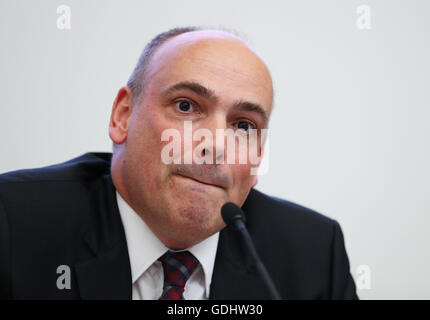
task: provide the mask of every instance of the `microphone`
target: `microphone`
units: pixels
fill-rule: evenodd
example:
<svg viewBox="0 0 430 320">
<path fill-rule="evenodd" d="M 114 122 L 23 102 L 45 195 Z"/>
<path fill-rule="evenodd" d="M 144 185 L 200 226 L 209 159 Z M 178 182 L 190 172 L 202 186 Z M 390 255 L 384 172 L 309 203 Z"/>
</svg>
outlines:
<svg viewBox="0 0 430 320">
<path fill-rule="evenodd" d="M 227 225 L 235 227 L 236 231 L 237 229 L 241 235 L 248 253 L 249 252 L 253 262 L 255 265 L 261 277 L 271 296 L 275 300 L 281 300 L 281 297 L 274 284 L 264 265 L 259 257 L 251 238 L 244 224 L 245 218 L 243 211 L 240 207 L 235 204 L 231 202 L 228 202 L 223 205 L 221 209 L 221 214 L 224 221 Z"/>
</svg>

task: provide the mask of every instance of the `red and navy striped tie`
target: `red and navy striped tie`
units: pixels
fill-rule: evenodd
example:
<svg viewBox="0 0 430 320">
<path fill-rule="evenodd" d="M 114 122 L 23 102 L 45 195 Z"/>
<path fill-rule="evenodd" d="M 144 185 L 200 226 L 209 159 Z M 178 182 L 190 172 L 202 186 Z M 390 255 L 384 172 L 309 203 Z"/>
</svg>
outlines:
<svg viewBox="0 0 430 320">
<path fill-rule="evenodd" d="M 187 281 L 198 265 L 198 260 L 188 251 L 175 252 L 167 251 L 163 256 L 158 259 L 162 262 L 164 273 L 164 279 L 163 292 L 159 300 L 184 300 L 183 294 L 186 281 Z"/>
</svg>

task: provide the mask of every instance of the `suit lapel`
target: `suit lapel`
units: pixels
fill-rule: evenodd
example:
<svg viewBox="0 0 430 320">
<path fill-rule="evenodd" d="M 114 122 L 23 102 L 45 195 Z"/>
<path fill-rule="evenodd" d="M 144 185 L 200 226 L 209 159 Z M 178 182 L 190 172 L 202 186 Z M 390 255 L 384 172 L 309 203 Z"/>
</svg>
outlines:
<svg viewBox="0 0 430 320">
<path fill-rule="evenodd" d="M 76 276 L 78 284 L 80 295 L 82 299 L 132 299 L 132 285 L 130 265 L 125 235 L 116 200 L 115 190 L 110 175 L 105 175 L 91 186 L 92 199 L 94 199 L 94 209 L 96 213 L 93 217 L 93 222 L 90 228 L 83 238 L 85 242 L 91 250 L 93 257 L 87 260 L 81 261 L 75 265 Z"/>
<path fill-rule="evenodd" d="M 119 243 L 115 246 L 106 252 L 100 252 L 93 259 L 76 264 L 75 267 L 81 299 L 131 299 L 132 290 L 131 285 L 132 284 L 130 272 L 130 267 L 128 261 L 128 254 L 126 245 Z"/>
</svg>

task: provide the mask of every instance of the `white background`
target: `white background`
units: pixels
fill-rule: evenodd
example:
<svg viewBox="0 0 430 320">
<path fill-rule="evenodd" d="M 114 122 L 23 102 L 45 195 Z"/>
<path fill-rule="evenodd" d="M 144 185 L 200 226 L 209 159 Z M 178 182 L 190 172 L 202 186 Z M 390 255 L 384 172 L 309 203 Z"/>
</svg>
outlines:
<svg viewBox="0 0 430 320">
<path fill-rule="evenodd" d="M 112 151 L 107 129 L 112 103 L 118 89 L 125 84 L 144 45 L 158 33 L 177 26 L 194 25 L 231 28 L 240 32 L 269 65 L 275 84 L 275 106 L 271 121 L 270 171 L 260 178 L 258 188 L 263 192 L 297 202 L 338 220 L 342 227 L 354 277 L 358 279 L 358 265 L 369 265 L 371 272 L 371 289 L 357 290 L 361 299 L 430 299 L 430 245 L 429 236 L 430 162 L 429 139 L 430 134 L 429 59 L 430 2 L 425 0 L 383 1 L 233 1 L 227 0 L 201 1 L 108 1 L 104 0 L 34 1 L 0 0 L 0 90 L 1 95 L 0 120 L 0 172 L 47 165 L 67 160 L 89 151 Z M 57 29 L 57 6 L 65 4 L 71 7 L 71 30 Z M 371 30 L 357 29 L 357 6 L 367 4 L 371 10 Z"/>
</svg>

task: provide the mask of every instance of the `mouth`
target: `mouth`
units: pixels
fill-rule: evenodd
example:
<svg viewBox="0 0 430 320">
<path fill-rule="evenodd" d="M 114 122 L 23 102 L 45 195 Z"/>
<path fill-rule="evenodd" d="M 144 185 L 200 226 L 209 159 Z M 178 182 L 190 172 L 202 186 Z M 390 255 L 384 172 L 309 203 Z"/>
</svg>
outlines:
<svg viewBox="0 0 430 320">
<path fill-rule="evenodd" d="M 185 175 L 180 174 L 176 174 L 179 176 L 188 179 L 193 180 L 193 181 L 203 185 L 219 188 L 224 190 L 225 188 L 222 186 L 212 183 L 205 181 L 200 180 L 202 179 L 197 179 L 197 178 Z"/>
</svg>

